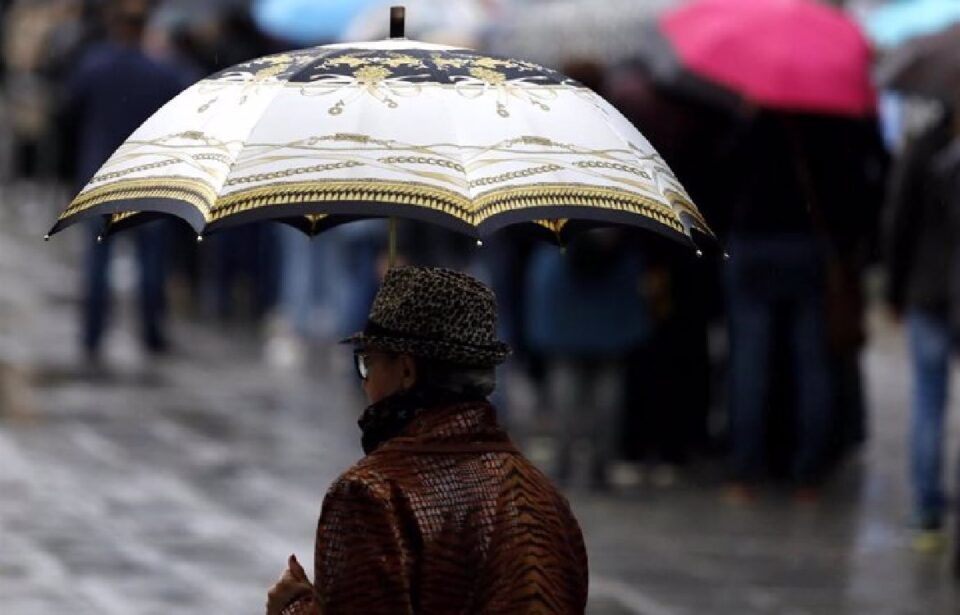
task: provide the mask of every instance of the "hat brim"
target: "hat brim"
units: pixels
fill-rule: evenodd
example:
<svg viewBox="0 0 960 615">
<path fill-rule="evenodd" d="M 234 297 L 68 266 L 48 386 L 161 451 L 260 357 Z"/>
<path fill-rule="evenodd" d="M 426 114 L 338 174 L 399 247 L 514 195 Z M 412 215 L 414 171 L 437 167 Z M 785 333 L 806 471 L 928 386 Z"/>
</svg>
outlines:
<svg viewBox="0 0 960 615">
<path fill-rule="evenodd" d="M 359 349 L 375 349 L 389 352 L 406 353 L 421 358 L 469 366 L 494 366 L 503 363 L 512 352 L 508 344 L 499 341 L 483 346 L 459 344 L 440 340 L 416 339 L 392 336 L 372 335 L 361 332 L 340 340 L 340 344 L 349 344 Z"/>
</svg>

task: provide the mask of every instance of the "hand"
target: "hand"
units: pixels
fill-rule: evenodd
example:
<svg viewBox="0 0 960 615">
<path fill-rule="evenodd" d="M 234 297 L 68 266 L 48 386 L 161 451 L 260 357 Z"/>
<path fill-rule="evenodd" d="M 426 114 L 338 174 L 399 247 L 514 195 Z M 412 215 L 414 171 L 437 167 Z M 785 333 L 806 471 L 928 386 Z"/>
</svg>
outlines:
<svg viewBox="0 0 960 615">
<path fill-rule="evenodd" d="M 288 566 L 277 582 L 268 592 L 268 599 L 266 605 L 266 615 L 282 615 L 282 611 L 299 597 L 311 595 L 313 588 L 304 570 L 297 560 L 294 554 L 288 558 Z"/>
<path fill-rule="evenodd" d="M 389 260 L 389 256 L 386 251 L 378 256 L 376 264 L 376 268 L 378 279 L 382 281 L 390 267 Z M 395 261 L 394 266 L 399 267 L 409 264 L 409 259 L 402 254 L 398 253 Z"/>
</svg>

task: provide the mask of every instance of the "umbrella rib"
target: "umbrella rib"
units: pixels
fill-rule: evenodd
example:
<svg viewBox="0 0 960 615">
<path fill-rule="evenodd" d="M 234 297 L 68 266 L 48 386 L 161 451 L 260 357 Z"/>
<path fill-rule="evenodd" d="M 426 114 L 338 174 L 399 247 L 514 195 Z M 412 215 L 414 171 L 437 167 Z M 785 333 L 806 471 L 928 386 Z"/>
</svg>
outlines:
<svg viewBox="0 0 960 615">
<path fill-rule="evenodd" d="M 591 93 L 594 98 L 591 102 L 598 112 L 609 131 L 619 140 L 624 143 L 628 151 L 633 151 L 635 146 L 629 141 L 617 130 L 611 125 L 607 110 L 597 103 L 596 99 L 600 96 L 592 92 Z M 656 172 L 654 180 L 657 190 L 664 196 L 660 183 L 661 174 Z M 696 207 L 685 198 L 685 209 L 691 209 L 696 211 Z M 610 104 L 609 112 L 616 113 L 620 113 Z M 674 210 L 673 213 L 677 220 L 682 222 L 678 213 Z M 655 158 L 651 156 L 651 161 L 659 159 L 659 155 Z M 629 119 L 623 118 L 625 122 L 629 123 Z M 664 167 L 669 169 L 664 161 L 663 163 Z M 679 178 L 676 183 L 679 185 Z M 675 205 L 672 201 L 670 205 Z"/>
<path fill-rule="evenodd" d="M 470 171 L 468 170 L 466 153 L 462 147 L 463 140 L 460 127 L 456 117 L 454 117 L 450 125 L 454 126 L 456 144 L 453 148 L 457 155 L 457 163 L 462 170 L 463 180 L 463 185 L 466 191 L 465 197 L 468 204 L 470 220 L 469 221 L 472 227 L 476 228 L 475 207 L 475 197 L 471 183 Z M 452 115 L 452 107 L 447 106 L 448 115 Z"/>
<path fill-rule="evenodd" d="M 236 156 L 229 165 L 219 187 L 214 190 L 217 196 L 215 201 L 211 208 L 210 214 L 213 216 L 219 207 L 223 197 L 222 192 L 223 188 L 227 185 L 231 175 L 239 162 L 245 148 L 241 147 Z M 247 132 L 247 136 L 242 142 L 246 142 L 255 132 L 262 122 L 270 105 L 268 103 L 264 108 L 264 112 L 259 115 Z M 283 92 L 283 88 L 275 88 L 271 95 L 271 103 Z"/>
</svg>

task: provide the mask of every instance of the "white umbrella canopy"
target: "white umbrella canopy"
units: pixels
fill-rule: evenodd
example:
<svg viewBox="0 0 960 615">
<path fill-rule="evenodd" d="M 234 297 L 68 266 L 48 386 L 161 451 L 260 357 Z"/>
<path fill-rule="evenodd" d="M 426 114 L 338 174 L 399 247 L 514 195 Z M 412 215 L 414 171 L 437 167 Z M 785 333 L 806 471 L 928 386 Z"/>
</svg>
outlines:
<svg viewBox="0 0 960 615">
<path fill-rule="evenodd" d="M 84 219 L 98 219 L 122 226 L 160 212 L 184 218 L 199 234 L 238 223 L 270 219 L 285 221 L 313 234 L 342 221 L 374 217 L 400 217 L 432 222 L 480 238 L 509 224 L 538 222 L 558 235 L 578 226 L 566 223 L 639 225 L 689 243 L 694 229 L 709 234 L 708 227 L 676 177 L 637 129 L 601 97 L 561 74 L 527 62 L 487 56 L 468 50 L 392 38 L 381 42 L 325 46 L 265 57 L 230 68 L 188 88 L 142 125 L 114 154 L 62 214 L 51 233 Z"/>
</svg>

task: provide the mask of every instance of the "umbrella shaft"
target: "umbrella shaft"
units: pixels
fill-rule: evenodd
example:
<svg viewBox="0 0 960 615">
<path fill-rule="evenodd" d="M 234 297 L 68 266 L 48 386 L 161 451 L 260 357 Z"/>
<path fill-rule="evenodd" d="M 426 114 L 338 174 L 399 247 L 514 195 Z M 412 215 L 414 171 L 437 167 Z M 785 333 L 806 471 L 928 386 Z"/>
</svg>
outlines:
<svg viewBox="0 0 960 615">
<path fill-rule="evenodd" d="M 397 254 L 397 219 L 393 217 L 389 218 L 388 253 L 388 266 L 391 270 L 395 266 Z"/>
</svg>

